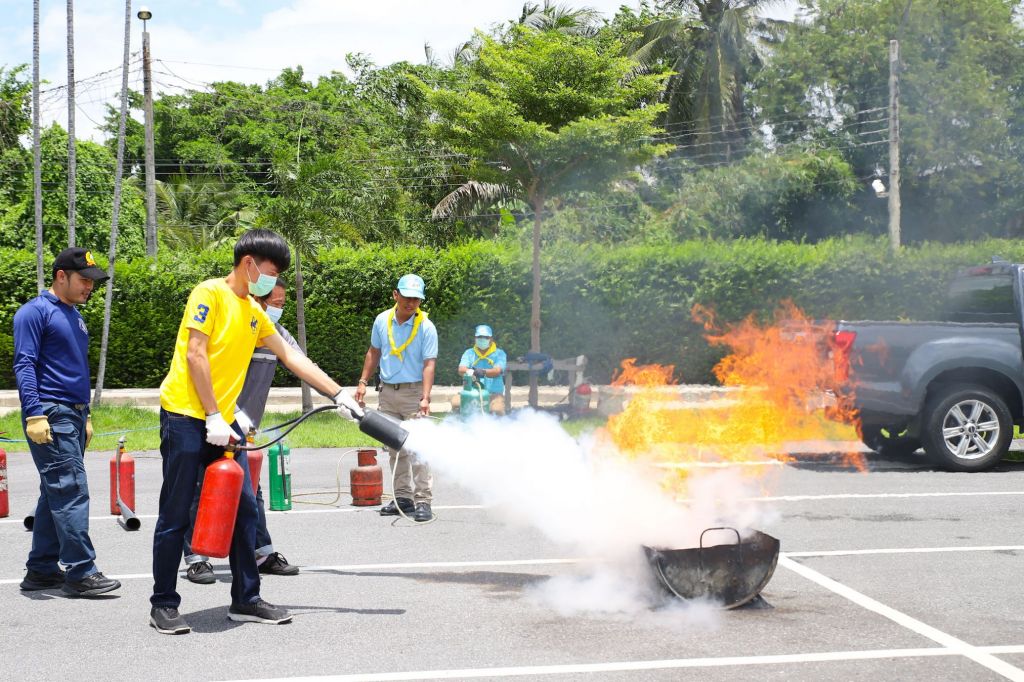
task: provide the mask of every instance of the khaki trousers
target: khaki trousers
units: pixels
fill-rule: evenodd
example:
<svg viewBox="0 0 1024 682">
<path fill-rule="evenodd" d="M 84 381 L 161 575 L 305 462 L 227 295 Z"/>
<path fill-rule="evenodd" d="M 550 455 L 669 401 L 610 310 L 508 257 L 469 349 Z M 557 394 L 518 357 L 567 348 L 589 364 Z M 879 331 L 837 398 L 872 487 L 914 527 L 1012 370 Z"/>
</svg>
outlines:
<svg viewBox="0 0 1024 682">
<path fill-rule="evenodd" d="M 416 502 L 432 502 L 432 477 L 429 466 L 416 458 L 415 454 L 403 449 L 397 452 L 389 448 L 390 464 L 394 477 L 394 496 L 412 499 Z M 414 418 L 418 414 L 422 388 L 421 381 L 409 384 L 400 384 L 397 390 L 393 385 L 383 384 L 379 396 L 379 411 L 402 420 Z"/>
</svg>

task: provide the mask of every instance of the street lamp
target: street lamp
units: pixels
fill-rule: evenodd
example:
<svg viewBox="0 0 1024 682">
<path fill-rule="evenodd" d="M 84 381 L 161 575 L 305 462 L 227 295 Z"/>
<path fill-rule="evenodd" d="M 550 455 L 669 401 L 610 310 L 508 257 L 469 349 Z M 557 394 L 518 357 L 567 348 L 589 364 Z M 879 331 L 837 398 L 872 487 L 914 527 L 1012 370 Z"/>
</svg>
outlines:
<svg viewBox="0 0 1024 682">
<path fill-rule="evenodd" d="M 136 15 L 143 23 L 144 118 L 145 140 L 145 183 L 146 205 L 145 239 L 147 256 L 155 259 L 157 251 L 155 183 L 155 164 L 151 67 L 149 35 L 146 23 L 152 16 L 152 12 L 145 6 L 141 6 Z"/>
</svg>

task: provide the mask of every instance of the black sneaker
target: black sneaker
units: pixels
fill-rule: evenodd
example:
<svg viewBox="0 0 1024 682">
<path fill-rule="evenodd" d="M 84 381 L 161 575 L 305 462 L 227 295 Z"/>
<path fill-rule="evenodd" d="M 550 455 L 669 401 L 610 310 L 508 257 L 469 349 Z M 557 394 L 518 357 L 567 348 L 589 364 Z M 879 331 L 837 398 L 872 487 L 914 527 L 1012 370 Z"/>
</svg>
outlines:
<svg viewBox="0 0 1024 682">
<path fill-rule="evenodd" d="M 153 607 L 151 610 L 150 621 L 150 625 L 162 634 L 167 634 L 176 635 L 189 633 L 191 629 L 187 622 L 179 613 L 177 608 L 171 607 Z"/>
<path fill-rule="evenodd" d="M 287 576 L 297 575 L 300 567 L 289 564 L 284 556 L 278 552 L 274 552 L 268 556 L 264 562 L 259 565 L 259 573 Z"/>
<path fill-rule="evenodd" d="M 201 561 L 189 565 L 186 575 L 187 579 L 192 582 L 198 584 L 210 584 L 214 583 L 216 579 L 210 562 L 205 561 Z"/>
<path fill-rule="evenodd" d="M 397 498 L 381 509 L 378 513 L 382 516 L 399 516 L 399 507 L 405 515 L 411 516 L 415 510 L 415 506 L 413 500 L 406 498 Z"/>
<path fill-rule="evenodd" d="M 39 590 L 52 589 L 63 586 L 65 579 L 65 572 L 60 570 L 54 574 L 46 574 L 28 570 L 25 577 L 20 585 L 20 589 L 24 591 L 35 591 Z"/>
<path fill-rule="evenodd" d="M 119 581 L 105 577 L 102 573 L 97 572 L 85 577 L 81 581 L 71 582 L 65 581 L 62 590 L 65 594 L 71 597 L 90 597 L 97 596 L 118 589 L 121 585 Z"/>
<path fill-rule="evenodd" d="M 233 621 L 242 622 L 252 622 L 268 624 L 285 624 L 291 622 L 292 617 L 285 609 L 269 604 L 261 599 L 252 604 L 234 604 L 229 607 L 228 618 Z"/>
<path fill-rule="evenodd" d="M 433 517 L 430 503 L 426 502 L 422 502 L 420 503 L 416 503 L 413 517 L 416 522 L 423 522 L 430 521 Z"/>
</svg>

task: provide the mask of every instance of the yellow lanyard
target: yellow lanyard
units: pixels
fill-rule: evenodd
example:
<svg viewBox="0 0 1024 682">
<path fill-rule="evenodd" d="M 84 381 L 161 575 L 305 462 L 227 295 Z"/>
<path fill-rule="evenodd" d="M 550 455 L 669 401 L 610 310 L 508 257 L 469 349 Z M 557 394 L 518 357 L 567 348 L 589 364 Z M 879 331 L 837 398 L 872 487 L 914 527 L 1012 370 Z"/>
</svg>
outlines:
<svg viewBox="0 0 1024 682">
<path fill-rule="evenodd" d="M 495 364 L 493 359 L 487 357 L 497 350 L 496 344 L 492 341 L 486 352 L 482 353 L 478 349 L 474 344 L 473 349 L 477 357 L 477 362 L 482 359 L 487 361 L 492 368 Z M 477 365 L 475 361 L 473 365 Z"/>
<path fill-rule="evenodd" d="M 387 321 L 387 334 L 390 347 L 391 347 L 390 354 L 398 357 L 400 361 L 405 362 L 402 354 L 408 347 L 416 337 L 422 320 L 427 317 L 426 313 L 421 310 L 417 310 L 414 317 L 412 331 L 408 339 L 400 346 L 396 346 L 393 332 L 392 325 L 397 307 L 397 305 L 389 311 Z"/>
</svg>

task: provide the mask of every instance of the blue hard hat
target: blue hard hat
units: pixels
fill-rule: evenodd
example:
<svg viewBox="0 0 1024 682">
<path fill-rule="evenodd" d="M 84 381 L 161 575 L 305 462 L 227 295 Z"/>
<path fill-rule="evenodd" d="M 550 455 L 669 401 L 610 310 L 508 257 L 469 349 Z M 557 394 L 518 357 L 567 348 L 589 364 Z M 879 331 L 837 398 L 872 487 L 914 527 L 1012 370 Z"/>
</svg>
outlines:
<svg viewBox="0 0 1024 682">
<path fill-rule="evenodd" d="M 425 299 L 425 285 L 423 279 L 417 275 L 413 274 L 406 274 L 400 278 L 397 284 L 397 288 L 401 295 L 410 298 L 414 298 Z"/>
<path fill-rule="evenodd" d="M 486 325 L 478 325 L 475 330 L 474 337 L 486 337 L 490 338 L 493 337 L 493 332 L 490 326 Z"/>
</svg>

